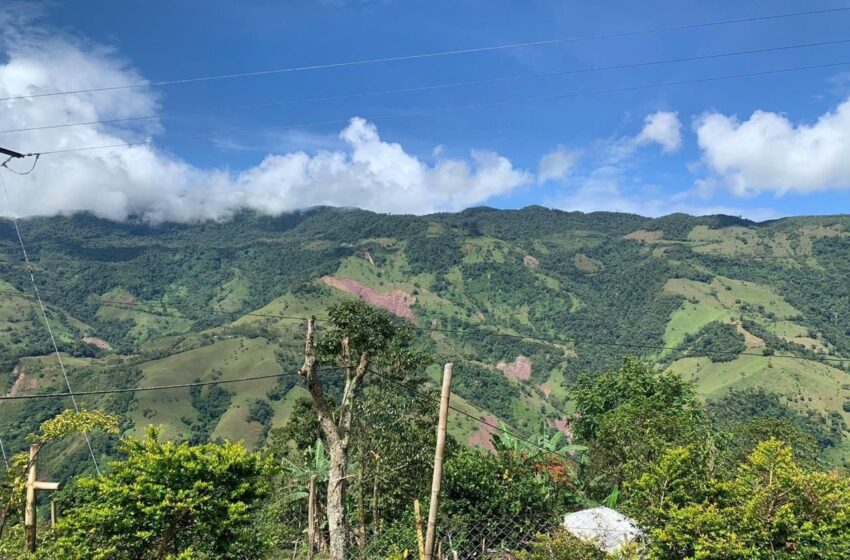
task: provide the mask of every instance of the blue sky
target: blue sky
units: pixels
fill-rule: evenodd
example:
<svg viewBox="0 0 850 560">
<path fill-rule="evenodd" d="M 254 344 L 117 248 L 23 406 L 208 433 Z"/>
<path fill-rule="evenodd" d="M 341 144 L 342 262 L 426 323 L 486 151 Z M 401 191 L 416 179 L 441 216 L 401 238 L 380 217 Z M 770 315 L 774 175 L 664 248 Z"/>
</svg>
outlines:
<svg viewBox="0 0 850 560">
<path fill-rule="evenodd" d="M 34 177 L 22 178 L 13 200 L 19 214 L 38 214 L 87 210 L 112 218 L 143 214 L 153 220 L 219 218 L 244 206 L 274 213 L 319 203 L 362 206 L 380 211 L 421 213 L 483 204 L 510 209 L 536 203 L 565 209 L 630 211 L 645 214 L 724 212 L 759 219 L 788 215 L 842 213 L 850 210 L 850 65 L 723 81 L 575 97 L 398 118 L 374 118 L 384 114 L 634 86 L 850 60 L 850 43 L 710 60 L 511 81 L 501 83 L 172 118 L 121 125 L 0 134 L 0 144 L 27 151 L 151 139 L 151 146 L 43 157 Z M 365 59 L 672 26 L 790 12 L 850 6 L 848 2 L 615 1 L 521 2 L 491 1 L 360 1 L 274 2 L 198 1 L 130 3 L 85 1 L 14 4 L 0 49 L 0 92 L 4 97 L 147 80 L 153 81 Z M 424 86 L 452 82 L 561 71 L 850 38 L 850 11 L 836 13 L 569 43 L 98 94 L 3 101 L 2 129 Z M 293 129 L 273 127 L 328 121 L 335 123 Z M 24 195 L 24 186 L 39 190 L 43 197 Z"/>
</svg>

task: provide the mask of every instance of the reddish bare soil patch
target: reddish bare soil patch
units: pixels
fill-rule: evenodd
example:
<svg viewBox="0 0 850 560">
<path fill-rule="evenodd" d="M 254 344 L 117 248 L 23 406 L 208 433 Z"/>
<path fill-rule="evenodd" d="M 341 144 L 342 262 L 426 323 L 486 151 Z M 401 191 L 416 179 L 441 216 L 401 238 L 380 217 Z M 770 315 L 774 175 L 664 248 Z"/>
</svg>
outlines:
<svg viewBox="0 0 850 560">
<path fill-rule="evenodd" d="M 18 376 L 6 396 L 16 396 L 21 389 L 30 390 L 36 388 L 38 382 L 36 378 L 27 379 L 23 367 L 17 366 L 13 372 L 18 372 Z"/>
<path fill-rule="evenodd" d="M 554 421 L 555 428 L 564 433 L 568 440 L 572 440 L 573 435 L 572 431 L 571 426 L 567 417 L 562 419 L 558 419 Z"/>
<path fill-rule="evenodd" d="M 409 319 L 413 319 L 413 314 L 410 307 L 417 299 L 401 290 L 396 290 L 389 292 L 378 292 L 355 281 L 350 279 L 337 278 L 330 276 L 326 276 L 322 278 L 323 283 L 331 287 L 345 292 L 350 293 L 371 304 L 384 309 L 397 316 Z"/>
<path fill-rule="evenodd" d="M 552 388 L 547 384 L 540 384 L 539 389 L 544 396 L 544 397 L 548 399 L 551 395 L 552 391 Z"/>
<path fill-rule="evenodd" d="M 496 367 L 504 373 L 506 377 L 524 381 L 530 378 L 532 370 L 532 365 L 529 359 L 524 356 L 518 356 L 513 363 L 509 363 L 499 362 Z"/>
<path fill-rule="evenodd" d="M 527 267 L 532 268 L 539 268 L 539 260 L 531 255 L 526 255 L 523 260 L 523 264 Z"/>
<path fill-rule="evenodd" d="M 85 343 L 92 345 L 102 350 L 107 351 L 111 349 L 111 347 L 109 343 L 103 339 L 96 337 L 86 337 L 81 340 Z"/>
<path fill-rule="evenodd" d="M 498 431 L 498 419 L 493 416 L 484 416 L 479 424 L 479 428 L 470 436 L 468 442 L 471 447 L 479 446 L 491 451 L 495 448 L 492 443 L 492 435 Z"/>
</svg>

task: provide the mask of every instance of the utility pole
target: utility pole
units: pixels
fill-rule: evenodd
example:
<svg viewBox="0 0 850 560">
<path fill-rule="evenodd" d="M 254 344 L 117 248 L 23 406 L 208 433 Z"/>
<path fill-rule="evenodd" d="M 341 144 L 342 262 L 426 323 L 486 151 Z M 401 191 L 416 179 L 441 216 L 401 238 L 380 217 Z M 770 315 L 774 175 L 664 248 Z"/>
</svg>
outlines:
<svg viewBox="0 0 850 560">
<path fill-rule="evenodd" d="M 437 433 L 437 438 L 434 463 L 431 497 L 424 553 L 426 560 L 432 560 L 436 533 L 436 522 L 439 506 L 439 496 L 442 478 L 442 472 L 445 444 L 447 432 L 447 423 L 453 364 L 448 362 L 444 367 Z"/>
<path fill-rule="evenodd" d="M 25 523 L 25 532 L 26 548 L 28 552 L 33 553 L 36 551 L 36 520 L 37 516 L 36 505 L 36 494 L 38 490 L 49 491 L 55 491 L 59 489 L 59 483 L 53 482 L 45 482 L 37 481 L 37 462 L 40 446 L 33 444 L 30 448 L 28 476 L 26 486 Z"/>
</svg>

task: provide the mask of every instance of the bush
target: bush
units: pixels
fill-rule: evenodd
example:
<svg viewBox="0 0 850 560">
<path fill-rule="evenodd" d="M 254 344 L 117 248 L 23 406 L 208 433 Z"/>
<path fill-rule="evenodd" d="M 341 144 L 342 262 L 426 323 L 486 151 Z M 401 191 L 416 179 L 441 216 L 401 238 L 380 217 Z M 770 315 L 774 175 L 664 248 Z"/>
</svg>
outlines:
<svg viewBox="0 0 850 560">
<path fill-rule="evenodd" d="M 593 543 L 581 540 L 568 531 L 562 529 L 550 534 L 538 535 L 533 542 L 528 550 L 519 552 L 514 556 L 519 560 L 551 560 L 555 559 L 584 560 L 604 560 L 607 555 Z"/>
</svg>

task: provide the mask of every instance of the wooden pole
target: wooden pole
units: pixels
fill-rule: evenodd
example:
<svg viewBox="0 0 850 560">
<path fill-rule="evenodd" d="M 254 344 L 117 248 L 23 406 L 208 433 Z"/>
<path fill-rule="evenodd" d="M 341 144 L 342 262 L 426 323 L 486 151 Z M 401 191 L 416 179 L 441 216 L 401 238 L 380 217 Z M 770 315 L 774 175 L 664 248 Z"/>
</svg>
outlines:
<svg viewBox="0 0 850 560">
<path fill-rule="evenodd" d="M 51 528 L 55 528 L 58 519 L 56 503 L 55 500 L 51 500 L 50 505 L 50 518 Z"/>
<path fill-rule="evenodd" d="M 38 448 L 35 444 L 30 447 L 29 460 L 29 468 L 26 486 L 25 509 L 25 536 L 26 548 L 28 552 L 34 553 L 36 549 L 36 495 L 35 484 L 37 476 L 37 460 Z"/>
<path fill-rule="evenodd" d="M 414 514 L 415 526 L 419 556 L 419 560 L 425 560 L 425 552 L 422 520 L 420 508 L 420 503 L 418 499 L 414 499 L 413 503 L 414 507 Z"/>
<path fill-rule="evenodd" d="M 429 513 L 425 544 L 425 560 L 432 560 L 436 533 L 436 524 L 439 505 L 439 496 L 442 478 L 442 470 L 447 428 L 448 411 L 451 388 L 451 383 L 453 364 L 448 362 L 444 367 L 437 435 L 432 483 L 431 499 L 429 507 Z"/>
<path fill-rule="evenodd" d="M 315 510 L 316 494 L 316 476 L 314 473 L 310 478 L 308 492 L 308 560 L 312 560 L 316 541 L 315 530 L 316 532 L 316 514 Z"/>
<path fill-rule="evenodd" d="M 39 445 L 32 445 L 30 448 L 28 473 L 26 486 L 25 505 L 25 544 L 28 552 L 33 553 L 36 551 L 36 521 L 37 517 L 36 504 L 36 495 L 38 490 L 55 491 L 59 489 L 59 483 L 51 482 L 42 482 L 37 480 L 37 462 L 39 450 Z"/>
</svg>

